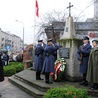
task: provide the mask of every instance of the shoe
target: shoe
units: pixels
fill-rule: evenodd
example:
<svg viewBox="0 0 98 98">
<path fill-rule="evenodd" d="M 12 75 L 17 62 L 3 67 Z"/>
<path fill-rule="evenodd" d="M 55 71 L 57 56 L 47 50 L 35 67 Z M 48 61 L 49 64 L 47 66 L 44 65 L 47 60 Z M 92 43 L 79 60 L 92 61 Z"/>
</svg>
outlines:
<svg viewBox="0 0 98 98">
<path fill-rule="evenodd" d="M 95 85 L 94 82 L 93 84 L 90 88 L 90 89 L 94 89 Z"/>
<path fill-rule="evenodd" d="M 83 81 L 78 85 L 84 85 L 85 83 L 85 81 Z"/>
<path fill-rule="evenodd" d="M 92 87 L 90 87 L 91 90 L 95 90 L 94 89 L 93 85 Z"/>
<path fill-rule="evenodd" d="M 98 90 L 98 85 L 94 85 L 89 88 L 92 90 Z"/>
<path fill-rule="evenodd" d="M 45 80 L 41 78 L 40 78 L 39 80 Z"/>
<path fill-rule="evenodd" d="M 36 78 L 36 80 L 44 80 L 41 78 Z"/>
<path fill-rule="evenodd" d="M 52 84 L 54 83 L 50 81 L 46 81 L 46 84 Z"/>
<path fill-rule="evenodd" d="M 84 85 L 84 86 L 88 86 L 88 81 L 86 81 Z"/>
</svg>

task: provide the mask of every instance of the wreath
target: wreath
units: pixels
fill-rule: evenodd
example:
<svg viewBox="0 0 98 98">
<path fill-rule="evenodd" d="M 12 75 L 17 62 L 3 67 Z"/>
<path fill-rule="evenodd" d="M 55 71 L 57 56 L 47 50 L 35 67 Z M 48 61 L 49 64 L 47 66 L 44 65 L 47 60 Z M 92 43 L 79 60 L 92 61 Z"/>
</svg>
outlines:
<svg viewBox="0 0 98 98">
<path fill-rule="evenodd" d="M 55 69 L 54 76 L 54 80 L 57 80 L 58 78 L 58 76 L 60 73 L 65 71 L 66 63 L 65 59 L 64 58 L 60 58 L 56 60 L 54 68 Z"/>
</svg>

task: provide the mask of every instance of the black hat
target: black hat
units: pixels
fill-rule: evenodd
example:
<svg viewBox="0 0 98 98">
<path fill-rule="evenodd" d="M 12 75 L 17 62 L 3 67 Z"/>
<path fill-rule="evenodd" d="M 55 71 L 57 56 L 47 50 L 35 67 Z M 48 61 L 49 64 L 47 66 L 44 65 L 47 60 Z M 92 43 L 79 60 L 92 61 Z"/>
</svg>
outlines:
<svg viewBox="0 0 98 98">
<path fill-rule="evenodd" d="M 38 40 L 38 42 L 43 42 L 43 40 Z"/>
<path fill-rule="evenodd" d="M 86 36 L 82 39 L 85 40 L 89 40 L 89 37 Z"/>
<path fill-rule="evenodd" d="M 98 43 L 98 40 L 93 40 L 92 43 L 94 42 Z"/>
<path fill-rule="evenodd" d="M 48 39 L 47 42 L 53 42 L 53 40 L 52 39 Z"/>
</svg>

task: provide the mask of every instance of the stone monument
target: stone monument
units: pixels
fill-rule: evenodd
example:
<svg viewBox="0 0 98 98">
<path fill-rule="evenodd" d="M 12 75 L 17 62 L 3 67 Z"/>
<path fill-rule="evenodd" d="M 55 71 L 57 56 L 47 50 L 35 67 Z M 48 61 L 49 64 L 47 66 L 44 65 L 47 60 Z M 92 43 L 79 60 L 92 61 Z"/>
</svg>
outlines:
<svg viewBox="0 0 98 98">
<path fill-rule="evenodd" d="M 33 45 L 31 44 L 30 46 L 29 44 L 23 52 L 23 57 L 24 69 L 25 69 L 32 66 L 32 62 L 33 58 L 32 60 L 33 50 Z"/>
<path fill-rule="evenodd" d="M 63 54 L 63 58 L 64 56 L 64 52 L 65 54 L 65 58 L 67 63 L 66 69 L 65 73 L 66 71 L 65 75 L 67 79 L 67 80 L 74 81 L 79 81 L 81 78 L 81 74 L 79 72 L 79 63 L 76 57 L 76 54 L 79 47 L 82 43 L 82 40 L 76 38 L 76 33 L 75 32 L 73 18 L 72 19 L 71 14 L 68 15 L 70 16 L 66 19 L 66 23 L 65 27 L 64 32 L 60 40 L 59 39 L 59 44 L 64 47 L 60 49 L 62 50 L 59 50 L 59 53 Z M 71 6 L 69 3 L 69 8 L 71 8 Z M 65 49 L 65 52 L 64 51 Z M 61 56 L 62 58 L 62 55 Z"/>
</svg>

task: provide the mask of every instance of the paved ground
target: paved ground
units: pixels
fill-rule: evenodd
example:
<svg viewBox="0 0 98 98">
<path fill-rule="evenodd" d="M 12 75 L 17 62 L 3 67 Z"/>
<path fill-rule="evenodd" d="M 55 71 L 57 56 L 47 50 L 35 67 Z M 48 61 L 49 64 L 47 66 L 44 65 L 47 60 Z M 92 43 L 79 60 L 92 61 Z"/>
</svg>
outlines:
<svg viewBox="0 0 98 98">
<path fill-rule="evenodd" d="M 8 78 L 6 77 L 4 82 L 1 82 L 0 85 L 0 92 L 2 95 L 2 97 L 0 97 L 1 98 L 33 98 L 33 97 L 29 95 L 20 89 L 9 82 L 8 83 Z"/>
<path fill-rule="evenodd" d="M 1 98 L 35 98 L 31 96 L 26 93 L 20 89 L 9 82 L 8 83 L 8 78 L 6 77 L 4 82 L 1 82 L 0 85 L 0 92 L 2 95 L 2 97 L 0 97 Z M 98 98 L 98 97 L 91 97 L 94 98 Z"/>
</svg>

